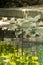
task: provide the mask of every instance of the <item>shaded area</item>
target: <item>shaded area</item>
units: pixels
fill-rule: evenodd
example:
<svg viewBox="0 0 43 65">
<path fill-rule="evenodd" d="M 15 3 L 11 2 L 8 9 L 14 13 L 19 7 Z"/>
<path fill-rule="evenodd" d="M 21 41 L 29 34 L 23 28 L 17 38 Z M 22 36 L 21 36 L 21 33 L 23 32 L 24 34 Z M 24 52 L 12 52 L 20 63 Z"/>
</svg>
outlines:
<svg viewBox="0 0 43 65">
<path fill-rule="evenodd" d="M 6 8 L 13 7 L 21 7 L 29 5 L 33 5 L 38 4 L 39 0 L 0 0 L 0 6 L 1 4 L 0 8 L 5 8 L 8 7 Z"/>
</svg>

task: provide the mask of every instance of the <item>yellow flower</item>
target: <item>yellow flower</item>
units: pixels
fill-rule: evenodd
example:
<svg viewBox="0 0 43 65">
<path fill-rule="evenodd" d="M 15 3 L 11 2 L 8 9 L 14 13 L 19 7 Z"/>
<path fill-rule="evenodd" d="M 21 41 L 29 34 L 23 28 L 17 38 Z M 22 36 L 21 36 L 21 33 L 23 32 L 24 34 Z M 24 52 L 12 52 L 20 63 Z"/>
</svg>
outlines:
<svg viewBox="0 0 43 65">
<path fill-rule="evenodd" d="M 15 62 L 11 62 L 11 65 L 16 65 L 16 63 Z"/>
<path fill-rule="evenodd" d="M 11 57 L 12 55 L 12 53 L 9 53 L 8 56 Z"/>
<path fill-rule="evenodd" d="M 17 59 L 17 61 L 20 61 L 20 59 Z"/>
<path fill-rule="evenodd" d="M 38 65 L 40 64 L 36 61 L 33 61 L 32 64 L 34 65 Z"/>
<path fill-rule="evenodd" d="M 29 60 L 29 57 L 27 55 L 26 60 Z"/>
<path fill-rule="evenodd" d="M 38 57 L 36 56 L 32 56 L 32 60 L 38 60 Z"/>
<path fill-rule="evenodd" d="M 7 59 L 8 62 L 10 62 L 10 59 Z"/>
<path fill-rule="evenodd" d="M 5 56 L 3 52 L 1 56 L 4 57 Z"/>
</svg>

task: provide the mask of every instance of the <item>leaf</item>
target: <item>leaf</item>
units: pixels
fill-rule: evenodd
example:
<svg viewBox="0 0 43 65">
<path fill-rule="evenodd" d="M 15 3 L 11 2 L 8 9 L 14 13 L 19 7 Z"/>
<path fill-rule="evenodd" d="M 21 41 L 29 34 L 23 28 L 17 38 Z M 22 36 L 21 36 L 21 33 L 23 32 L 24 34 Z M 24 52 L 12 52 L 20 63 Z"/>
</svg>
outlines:
<svg viewBox="0 0 43 65">
<path fill-rule="evenodd" d="M 41 18 L 41 15 L 38 15 L 34 17 L 34 21 L 36 22 L 37 21 Z"/>
</svg>

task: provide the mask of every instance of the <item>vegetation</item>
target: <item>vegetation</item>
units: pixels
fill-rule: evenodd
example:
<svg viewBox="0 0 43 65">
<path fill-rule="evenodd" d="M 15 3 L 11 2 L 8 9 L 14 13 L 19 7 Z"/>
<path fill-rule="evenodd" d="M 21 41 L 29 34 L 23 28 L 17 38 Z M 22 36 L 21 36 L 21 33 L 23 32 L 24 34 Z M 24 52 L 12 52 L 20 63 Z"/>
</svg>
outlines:
<svg viewBox="0 0 43 65">
<path fill-rule="evenodd" d="M 37 22 L 40 19 L 41 16 L 40 15 L 35 16 L 33 19 L 30 15 L 29 17 L 25 18 L 23 20 L 22 19 L 17 19 L 17 21 L 15 23 L 16 26 L 15 26 L 16 32 L 15 33 L 16 33 L 16 36 L 18 36 L 21 35 L 22 33 L 23 32 L 23 37 L 28 37 L 29 38 L 29 37 L 32 37 L 32 34 L 35 37 L 35 36 L 39 36 L 39 33 L 37 32 Z M 22 31 L 23 30 L 23 31 Z"/>
<path fill-rule="evenodd" d="M 37 55 L 33 55 L 33 52 L 32 51 L 30 51 L 30 48 L 28 48 L 28 50 L 26 50 L 26 48 L 24 49 L 23 50 L 25 50 L 23 51 L 23 56 L 22 56 L 22 49 L 21 48 L 18 48 L 18 52 L 17 52 L 17 49 L 16 46 L 13 45 L 8 42 L 2 42 L 2 41 L 0 41 L 0 65 L 43 65 L 43 45 L 39 45 L 37 46 L 38 53 L 37 54 L 38 54 L 38 56 Z M 18 54 L 17 53 L 18 53 Z M 28 53 L 28 54 L 27 54 Z"/>
<path fill-rule="evenodd" d="M 24 48 L 24 51 L 23 53 L 25 54 L 22 56 L 22 49 L 20 47 L 18 51 L 18 55 L 17 56 L 17 51 L 16 47 L 11 44 L 10 44 L 7 42 L 2 42 L 1 40 L 0 45 L 0 65 L 33 65 L 31 64 L 38 65 L 39 64 L 37 60 L 38 60 L 38 57 L 37 56 L 33 56 L 31 51 L 30 54 L 31 55 L 25 55 L 26 51 Z"/>
<path fill-rule="evenodd" d="M 43 59 L 43 45 L 39 44 L 41 45 L 37 45 L 37 50 L 33 51 L 31 51 L 31 47 L 27 48 L 29 49 L 22 48 L 24 49 L 20 48 L 17 49 L 17 46 L 14 45 L 8 42 L 2 41 L 0 41 L 0 65 L 43 65 L 43 61 L 42 63 Z M 15 27 L 16 31 L 16 36 L 17 38 L 19 34 L 21 34 L 21 30 L 24 30 L 22 32 L 26 32 L 24 33 L 29 34 L 29 32 L 31 32 L 30 36 L 32 36 L 33 32 L 33 29 L 35 33 L 34 34 L 36 33 L 36 22 L 40 19 L 40 15 L 39 15 L 34 18 L 31 17 L 26 19 L 24 18 L 23 22 L 20 21 L 19 24 L 17 20 L 15 23 L 15 25 L 18 27 Z M 32 46 L 32 50 L 35 49 L 35 46 Z M 24 24 L 27 24 L 27 28 L 26 28 Z M 38 51 L 37 56 L 35 53 L 36 52 Z M 29 27 L 28 24 L 28 23 L 30 23 Z M 35 21 L 35 25 L 33 25 L 34 23 Z M 23 53 L 23 55 L 21 54 Z M 27 33 L 27 31 L 28 31 L 28 32 Z M 17 44 L 18 44 L 18 43 L 17 42 Z M 22 51 L 23 49 L 23 52 Z M 34 55 L 33 53 L 34 52 Z"/>
</svg>

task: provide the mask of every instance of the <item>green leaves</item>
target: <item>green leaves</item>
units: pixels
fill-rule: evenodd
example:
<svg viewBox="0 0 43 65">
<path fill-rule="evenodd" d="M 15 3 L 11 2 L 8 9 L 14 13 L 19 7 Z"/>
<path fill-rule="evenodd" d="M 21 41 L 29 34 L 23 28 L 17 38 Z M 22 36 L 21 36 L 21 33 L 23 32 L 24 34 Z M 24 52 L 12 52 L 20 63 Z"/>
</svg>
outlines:
<svg viewBox="0 0 43 65">
<path fill-rule="evenodd" d="M 39 62 L 40 64 L 41 62 L 41 65 L 43 64 L 43 45 L 39 45 L 38 48 L 38 54 L 39 60 L 38 58 Z"/>
<path fill-rule="evenodd" d="M 35 64 L 33 63 L 32 62 L 34 59 L 32 59 L 33 55 L 32 57 L 32 52 L 31 52 L 29 47 L 28 50 L 26 49 L 25 48 L 23 52 L 24 54 L 22 57 L 22 49 L 20 47 L 18 50 L 18 56 L 17 53 L 17 49 L 15 48 L 16 47 L 11 44 L 7 42 L 1 42 L 0 45 L 0 50 L 2 48 L 1 54 L 0 57 L 0 65 L 13 65 L 11 64 L 15 65 L 13 64 L 18 65 L 28 65 L 29 63 L 32 64 L 30 63 Z M 29 55 L 25 55 L 25 53 L 29 53 L 27 52 L 31 53 Z M 35 58 L 35 56 L 33 57 Z M 36 65 L 38 64 L 34 63 L 36 64 Z M 4 44 L 1 44 L 2 43 Z M 36 55 L 36 57 L 37 57 L 37 56 Z M 35 61 L 34 60 L 34 62 L 35 62 Z"/>
<path fill-rule="evenodd" d="M 23 32 L 21 31 L 22 30 L 25 32 L 25 35 L 27 32 L 27 35 L 31 35 L 33 34 L 30 32 L 35 32 L 34 35 L 36 32 L 37 30 L 36 23 L 40 18 L 42 16 L 38 15 L 34 17 L 34 18 L 30 16 L 25 19 L 26 18 L 21 19 L 17 19 L 17 22 L 16 20 L 15 25 L 19 26 L 15 29 L 19 29 L 20 27 L 21 30 L 18 31 L 20 32 L 16 32 L 17 34 L 15 35 L 18 35 Z M 32 34 L 30 34 L 30 33 L 31 33 Z"/>
</svg>

